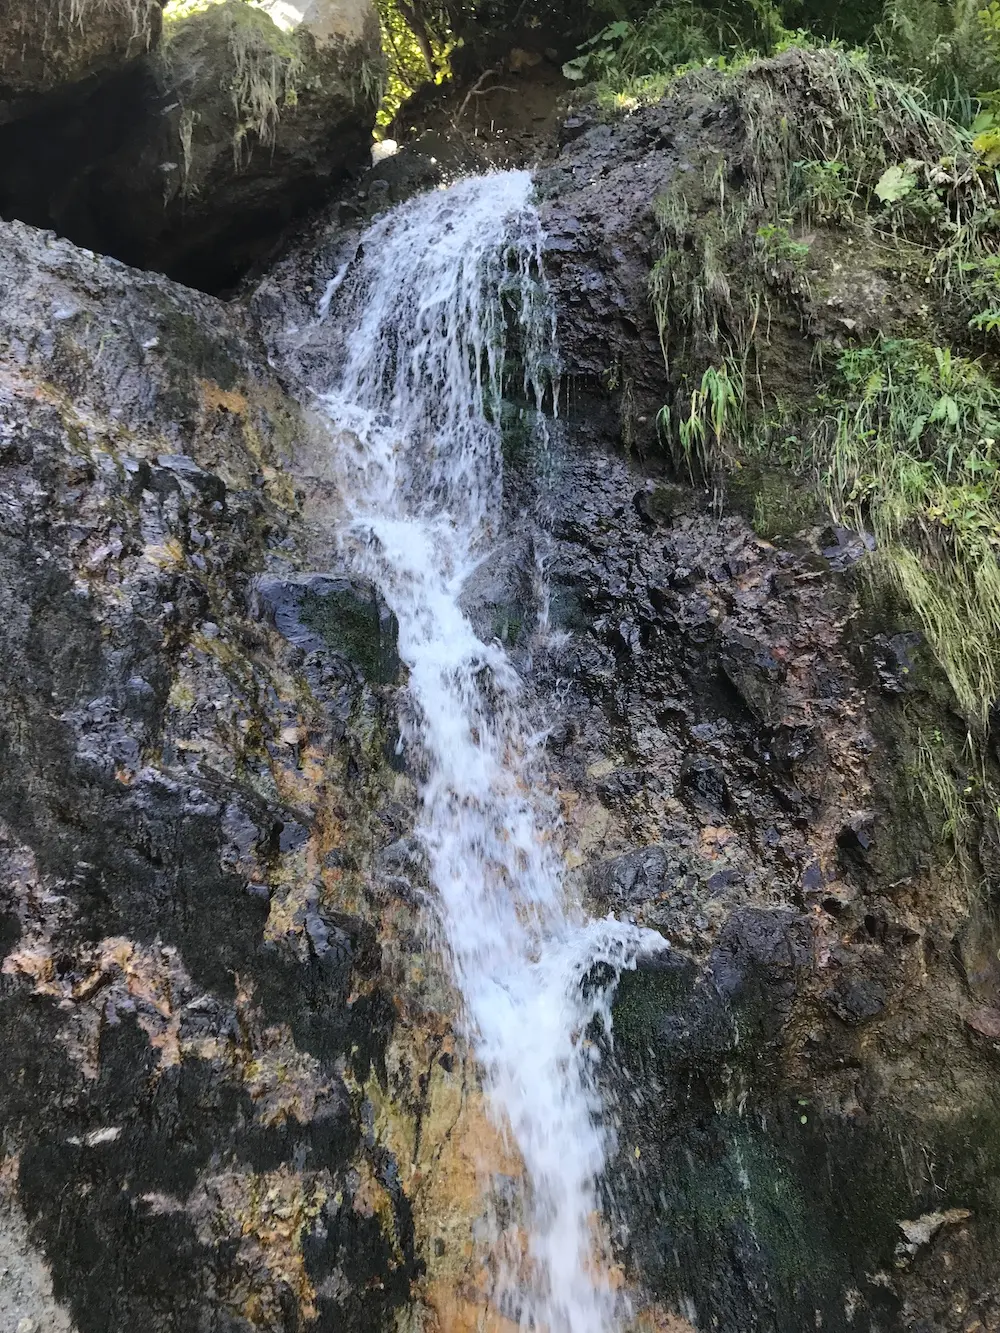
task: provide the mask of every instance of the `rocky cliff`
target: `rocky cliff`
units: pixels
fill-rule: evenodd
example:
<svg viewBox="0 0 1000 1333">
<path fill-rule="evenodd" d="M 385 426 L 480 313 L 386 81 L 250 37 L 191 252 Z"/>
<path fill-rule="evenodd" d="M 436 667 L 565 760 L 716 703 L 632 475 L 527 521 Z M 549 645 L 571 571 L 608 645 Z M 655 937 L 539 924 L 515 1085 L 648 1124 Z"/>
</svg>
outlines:
<svg viewBox="0 0 1000 1333">
<path fill-rule="evenodd" d="M 242 302 L 226 304 L 11 222 L 0 234 L 3 694 L 0 713 L 3 925 L 0 1236 L 17 1318 L 84 1333 L 134 1329 L 510 1329 L 491 1303 L 479 1243 L 489 1208 L 483 1192 L 521 1169 L 486 1115 L 478 1075 L 453 1027 L 457 1001 L 421 927 L 425 866 L 412 834 L 416 791 L 396 744 L 401 684 L 392 620 L 372 588 L 333 569 L 327 526 L 338 482 L 309 395 L 321 385 L 325 334 L 314 318 L 325 285 L 358 243 L 358 215 L 434 176 L 435 165 L 401 161 L 376 171 Z M 727 198 L 761 210 L 774 180 L 757 172 L 762 89 L 789 125 L 837 127 L 840 67 L 792 54 L 737 76 L 694 76 L 666 100 L 613 120 L 578 109 L 539 184 L 564 365 L 563 411 L 540 454 L 518 428 L 520 403 L 508 404 L 505 538 L 499 557 L 469 591 L 469 614 L 505 642 L 550 707 L 548 757 L 570 875 L 594 911 L 630 914 L 665 935 L 673 948 L 623 977 L 601 1075 L 619 1144 L 606 1184 L 610 1268 L 635 1292 L 636 1328 L 798 1333 L 802 1328 L 972 1331 L 997 1327 L 1000 981 L 994 902 L 995 818 L 975 796 L 995 779 L 993 742 L 979 738 L 975 767 L 962 755 L 970 731 L 924 623 L 894 589 L 870 580 L 871 542 L 825 513 L 810 480 L 761 453 L 676 464 L 655 419 L 663 403 L 687 405 L 713 347 L 674 305 L 669 375 L 648 280 L 671 225 L 674 251 L 694 254 Z M 946 299 L 853 224 L 813 218 L 807 282 L 788 251 L 763 253 L 768 311 L 752 328 L 765 412 L 779 391 L 796 411 L 817 394 L 814 350 L 880 334 L 936 337 L 950 318 Z M 540 648 L 527 571 L 544 539 L 555 635 Z M 764 277 L 730 268 L 718 318 L 737 328 L 740 295 Z M 661 203 L 687 185 L 684 227 Z"/>
</svg>

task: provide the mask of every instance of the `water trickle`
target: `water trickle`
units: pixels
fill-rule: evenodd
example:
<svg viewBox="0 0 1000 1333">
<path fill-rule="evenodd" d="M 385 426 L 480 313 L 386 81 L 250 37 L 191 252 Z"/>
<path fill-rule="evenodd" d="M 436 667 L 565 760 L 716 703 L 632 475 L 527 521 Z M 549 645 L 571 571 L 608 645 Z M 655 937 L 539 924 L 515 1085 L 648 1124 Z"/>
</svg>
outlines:
<svg viewBox="0 0 1000 1333">
<path fill-rule="evenodd" d="M 480 640 L 459 603 L 463 586 L 497 536 L 501 513 L 502 465 L 498 420 L 508 356 L 516 348 L 526 391 L 540 410 L 554 386 L 555 324 L 542 273 L 542 232 L 527 172 L 472 178 L 398 206 L 367 229 L 355 260 L 332 279 L 321 310 L 340 342 L 337 378 L 323 401 L 340 442 L 345 512 L 340 538 L 345 556 L 357 571 L 376 581 L 399 622 L 399 651 L 409 670 L 404 739 L 421 787 L 420 833 L 437 899 L 436 938 L 446 955 L 465 1008 L 461 1020 L 479 1062 L 493 1112 L 525 1161 L 530 1264 L 500 1275 L 495 1301 L 523 1326 L 563 1333 L 601 1333 L 616 1326 L 619 1305 L 593 1249 L 597 1183 L 609 1149 L 586 1031 L 596 1017 L 609 1024 L 614 981 L 660 938 L 614 920 L 591 920 L 565 892 L 556 818 L 539 782 L 537 741 L 528 720 L 525 686 L 499 643 Z"/>
</svg>

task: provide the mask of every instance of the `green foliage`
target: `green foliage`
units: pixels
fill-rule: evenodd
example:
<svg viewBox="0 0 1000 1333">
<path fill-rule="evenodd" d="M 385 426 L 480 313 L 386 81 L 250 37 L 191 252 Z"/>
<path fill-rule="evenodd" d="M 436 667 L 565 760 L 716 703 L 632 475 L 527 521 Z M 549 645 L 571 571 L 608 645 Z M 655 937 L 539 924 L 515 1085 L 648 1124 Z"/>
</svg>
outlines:
<svg viewBox="0 0 1000 1333">
<path fill-rule="evenodd" d="M 853 215 L 852 205 L 858 194 L 850 179 L 847 164 L 839 160 L 806 159 L 795 162 L 792 167 L 796 177 L 792 189 L 803 220 L 813 224 L 835 218 L 848 219 Z"/>
<path fill-rule="evenodd" d="M 386 81 L 376 124 L 376 133 L 383 133 L 391 124 L 403 103 L 427 83 L 440 84 L 451 75 L 450 57 L 456 43 L 448 8 L 431 0 L 376 0 L 381 29 L 383 51 L 387 62 Z"/>
<path fill-rule="evenodd" d="M 941 113 L 965 125 L 973 125 L 992 91 L 1000 87 L 1000 5 L 994 0 L 984 8 L 981 0 L 889 0 L 877 38 L 885 55 L 900 76 L 922 88 Z"/>
<path fill-rule="evenodd" d="M 872 530 L 876 544 L 872 565 L 912 606 L 968 720 L 982 728 L 1000 686 L 1000 489 L 1000 391 L 979 363 L 916 340 L 881 338 L 869 346 L 851 349 L 839 357 L 838 374 L 844 401 L 831 420 L 829 457 L 824 482 L 832 512 L 844 524 Z"/>
<path fill-rule="evenodd" d="M 701 0 L 659 0 L 651 6 L 614 6 L 615 19 L 582 44 L 576 57 L 562 66 L 565 76 L 573 80 L 595 82 L 598 102 L 609 109 L 628 110 L 641 102 L 658 100 L 677 76 L 699 67 L 727 69 L 757 55 L 778 52 L 792 42 L 809 43 L 808 33 L 788 31 L 775 0 Z"/>
<path fill-rule="evenodd" d="M 909 766 L 911 794 L 921 801 L 934 835 L 952 847 L 959 861 L 964 865 L 973 811 L 973 800 L 983 783 L 968 771 L 968 764 L 961 766 L 945 734 L 938 728 L 916 727 L 913 748 L 913 759 Z"/>
<path fill-rule="evenodd" d="M 696 475 L 713 477 L 725 461 L 728 434 L 736 428 L 742 415 L 744 388 L 740 371 L 733 364 L 724 364 L 719 368 L 707 367 L 698 386 L 691 392 L 689 402 L 673 430 L 670 409 L 665 406 L 659 414 L 658 427 L 674 453 L 675 464 L 684 464 L 693 482 Z"/>
<path fill-rule="evenodd" d="M 798 265 L 809 255 L 809 244 L 793 240 L 788 229 L 789 220 L 776 223 L 763 223 L 758 226 L 755 237 L 758 249 L 765 263 L 772 268 L 783 263 Z"/>
<path fill-rule="evenodd" d="M 968 134 L 934 116 L 914 91 L 881 76 L 864 56 L 838 51 L 804 55 L 794 83 L 779 83 L 770 66 L 756 65 L 690 76 L 719 96 L 719 81 L 747 139 L 734 172 L 720 155 L 706 156 L 701 170 L 678 175 L 656 205 L 662 248 L 650 276 L 650 293 L 674 395 L 659 417 L 660 432 L 676 466 L 718 485 L 731 475 L 762 533 L 787 531 L 804 490 L 794 478 L 812 470 L 821 475 L 825 502 L 838 521 L 875 536 L 868 572 L 911 606 L 969 724 L 981 732 L 1000 685 L 1000 391 L 983 363 L 930 342 L 891 336 L 839 353 L 835 378 L 818 398 L 787 410 L 755 460 L 754 449 L 774 377 L 762 372 L 776 302 L 805 296 L 811 280 L 808 226 L 850 226 L 867 238 L 920 236 L 919 263 L 932 289 L 965 315 L 974 336 L 993 339 L 1000 330 L 1000 193 L 996 173 Z M 809 460 L 791 460 L 787 484 L 772 484 L 778 437 L 800 438 L 812 440 Z M 747 400 L 747 387 L 760 391 L 757 407 Z"/>
<path fill-rule="evenodd" d="M 717 42 L 710 34 L 708 17 L 705 11 L 693 3 L 687 2 L 667 7 L 656 5 L 643 20 L 635 23 L 620 19 L 606 26 L 580 47 L 578 56 L 563 65 L 563 74 L 570 79 L 599 81 L 604 92 L 621 93 L 669 73 L 679 66 L 705 61 L 717 52 Z"/>
</svg>

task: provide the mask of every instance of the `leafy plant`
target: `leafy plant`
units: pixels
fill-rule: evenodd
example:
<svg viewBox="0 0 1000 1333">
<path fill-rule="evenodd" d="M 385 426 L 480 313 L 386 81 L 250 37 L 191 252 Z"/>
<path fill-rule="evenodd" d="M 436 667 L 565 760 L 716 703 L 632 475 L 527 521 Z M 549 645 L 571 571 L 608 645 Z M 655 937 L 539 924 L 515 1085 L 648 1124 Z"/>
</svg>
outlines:
<svg viewBox="0 0 1000 1333">
<path fill-rule="evenodd" d="M 608 25 L 582 45 L 577 56 L 563 65 L 563 73 L 568 78 L 579 81 L 586 79 L 603 83 L 605 91 L 621 92 L 641 80 L 664 74 L 684 65 L 705 60 L 716 52 L 718 44 L 711 39 L 706 12 L 691 2 L 669 6 L 657 5 L 639 23 L 619 20 Z"/>
<path fill-rule="evenodd" d="M 892 204 L 906 197 L 916 186 L 917 176 L 910 163 L 905 165 L 893 164 L 885 169 L 874 188 L 874 195 L 885 204 Z"/>
<path fill-rule="evenodd" d="M 457 44 L 447 7 L 427 0 L 375 0 L 380 22 L 383 49 L 387 64 L 386 82 L 376 124 L 378 134 L 384 133 L 408 98 L 429 82 L 440 84 L 451 75 L 451 56 Z"/>
<path fill-rule="evenodd" d="M 733 365 L 706 368 L 698 386 L 692 391 L 686 413 L 677 419 L 675 431 L 669 407 L 663 407 L 658 418 L 658 426 L 674 455 L 675 464 L 684 464 L 693 482 L 697 475 L 710 480 L 715 477 L 724 461 L 726 435 L 740 418 L 744 396 L 744 387 L 741 377 Z"/>
<path fill-rule="evenodd" d="M 799 266 L 809 253 L 809 244 L 794 240 L 790 235 L 787 222 L 767 223 L 759 225 L 756 232 L 756 242 L 758 250 L 765 262 L 772 267 L 784 263 Z"/>
<path fill-rule="evenodd" d="M 825 483 L 834 517 L 852 527 L 870 529 L 875 539 L 874 566 L 912 606 L 968 720 L 982 728 L 1000 686 L 1000 419 L 1000 392 L 979 363 L 954 355 L 950 350 L 907 339 L 879 338 L 875 343 L 843 353 L 837 366 L 847 399 L 831 421 L 831 444 Z"/>
<path fill-rule="evenodd" d="M 843 216 L 850 216 L 857 193 L 850 182 L 847 164 L 839 159 L 807 159 L 794 162 L 793 170 L 797 177 L 793 187 L 803 218 L 816 222 Z"/>
</svg>

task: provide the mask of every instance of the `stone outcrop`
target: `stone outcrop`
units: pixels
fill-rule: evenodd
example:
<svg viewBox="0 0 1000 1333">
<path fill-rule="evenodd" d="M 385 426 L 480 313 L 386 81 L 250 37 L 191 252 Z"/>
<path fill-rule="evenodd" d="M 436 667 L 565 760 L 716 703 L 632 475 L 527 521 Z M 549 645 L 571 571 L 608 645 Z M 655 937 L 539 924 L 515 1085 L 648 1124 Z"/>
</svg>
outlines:
<svg viewBox="0 0 1000 1333">
<path fill-rule="evenodd" d="M 422 933 L 425 864 L 414 833 L 415 787 L 397 750 L 395 626 L 372 587 L 339 577 L 323 524 L 337 482 L 328 440 L 287 391 L 322 387 L 333 334 L 314 318 L 326 283 L 356 246 L 360 218 L 436 174 L 404 157 L 376 171 L 241 304 L 226 305 L 13 224 L 0 231 L 0 605 L 6 637 L 0 677 L 0 1028 L 0 1262 L 13 1264 L 25 1314 L 82 1333 L 152 1330 L 500 1330 L 480 1249 L 486 1179 L 497 1197 L 520 1166 L 486 1115 L 476 1070 L 454 1030 L 455 998 Z M 1000 940 L 988 891 L 998 855 L 985 825 L 950 848 L 912 777 L 913 727 L 935 727 L 961 749 L 965 731 L 909 612 L 876 602 L 859 573 L 866 542 L 810 514 L 780 543 L 754 531 L 738 491 L 729 505 L 671 470 L 655 439 L 654 412 L 670 391 L 645 286 L 657 239 L 654 200 L 709 142 L 737 161 L 746 144 L 731 100 L 702 81 L 614 126 L 575 112 L 561 156 L 541 178 L 568 391 L 543 459 L 533 455 L 508 403 L 506 538 L 468 596 L 468 614 L 532 671 L 571 876 L 594 911 L 631 915 L 668 937 L 672 950 L 623 977 L 602 1075 L 619 1146 L 606 1186 L 612 1259 L 646 1330 L 799 1333 L 803 1328 L 964 1333 L 998 1326 Z M 828 302 L 773 308 L 775 364 L 808 362 L 813 337 L 913 316 L 912 294 L 885 257 L 856 246 Z M 543 540 L 555 635 L 540 643 L 530 579 Z M 802 71 L 794 54 L 776 69 L 794 82 Z M 541 536 L 523 518 L 546 513 Z"/>
<path fill-rule="evenodd" d="M 0 588 L 5 629 L 0 730 L 0 900 L 2 1051 L 3 1218 L 26 1216 L 29 1233 L 0 1248 L 16 1269 L 25 1318 L 71 1319 L 75 1330 L 300 1328 L 318 1316 L 323 1326 L 364 1330 L 386 1325 L 415 1272 L 412 1216 L 395 1165 L 375 1138 L 362 1087 L 383 1064 L 393 1021 L 371 911 L 360 912 L 373 820 L 385 802 L 381 732 L 391 724 L 377 687 L 318 631 L 299 647 L 280 633 L 253 580 L 293 574 L 296 493 L 282 468 L 303 425 L 250 339 L 238 310 L 80 251 L 16 223 L 0 228 Z M 357 642 L 371 596 L 361 591 Z M 327 588 L 310 589 L 321 610 Z"/>
<path fill-rule="evenodd" d="M 167 7 L 160 44 L 109 75 L 71 83 L 54 71 L 51 95 L 25 103 L 0 131 L 0 214 L 52 228 L 77 243 L 212 291 L 230 286 L 272 246 L 290 221 L 321 200 L 344 175 L 366 164 L 383 70 L 377 17 L 370 0 L 331 0 L 306 6 L 274 3 L 268 8 L 238 0 L 211 0 L 195 7 Z M 69 15 L 68 1 L 49 18 L 67 51 L 90 39 L 90 29 Z M 132 53 L 138 56 L 161 31 L 158 5 L 155 26 Z M 117 12 L 113 6 L 90 5 L 102 14 Z"/>
<path fill-rule="evenodd" d="M 16 112 L 17 99 L 38 97 L 97 75 L 106 75 L 125 67 L 156 45 L 160 35 L 162 0 L 11 0 L 5 5 L 0 28 L 0 123 Z"/>
</svg>

